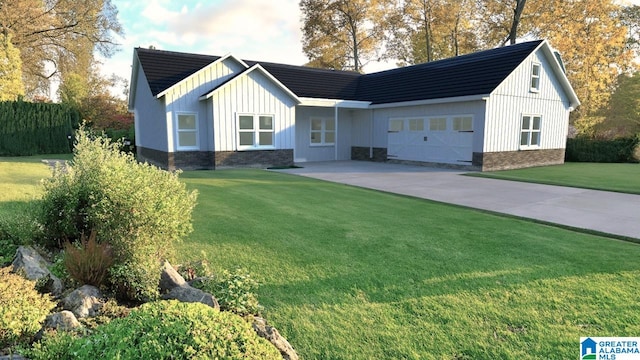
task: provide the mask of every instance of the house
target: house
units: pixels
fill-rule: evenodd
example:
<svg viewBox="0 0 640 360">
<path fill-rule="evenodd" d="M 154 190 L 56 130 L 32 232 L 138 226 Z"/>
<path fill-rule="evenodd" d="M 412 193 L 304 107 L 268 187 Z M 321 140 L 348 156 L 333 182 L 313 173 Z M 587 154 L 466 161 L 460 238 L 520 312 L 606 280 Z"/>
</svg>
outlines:
<svg viewBox="0 0 640 360">
<path fill-rule="evenodd" d="M 169 169 L 182 169 L 289 165 L 311 161 L 354 160 L 386 161 L 482 170 L 508 169 L 563 163 L 570 112 L 580 103 L 564 72 L 562 61 L 546 40 L 537 40 L 428 63 L 369 74 L 328 70 L 240 59 L 232 55 L 209 56 L 138 48 L 134 50 L 129 108 L 134 114 L 138 158 Z"/>
</svg>

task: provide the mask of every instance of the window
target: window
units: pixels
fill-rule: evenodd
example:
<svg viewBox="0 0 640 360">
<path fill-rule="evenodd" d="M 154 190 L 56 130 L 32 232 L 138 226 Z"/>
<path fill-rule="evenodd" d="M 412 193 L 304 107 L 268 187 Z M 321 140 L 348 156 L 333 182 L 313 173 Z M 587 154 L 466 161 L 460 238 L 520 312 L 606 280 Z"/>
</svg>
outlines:
<svg viewBox="0 0 640 360">
<path fill-rule="evenodd" d="M 177 113 L 177 124 L 176 128 L 177 138 L 177 150 L 183 150 L 198 149 L 198 128 L 197 115 L 194 113 Z"/>
<path fill-rule="evenodd" d="M 412 131 L 417 131 L 419 132 L 424 131 L 424 121 L 422 118 L 419 118 L 415 119 L 410 119 L 409 122 L 409 130 Z"/>
<path fill-rule="evenodd" d="M 533 92 L 539 92 L 540 90 L 540 85 L 541 65 L 538 63 L 533 63 L 532 65 L 530 91 Z"/>
<path fill-rule="evenodd" d="M 432 131 L 446 131 L 447 129 L 447 118 L 442 117 L 444 118 L 430 118 L 429 121 L 429 130 Z"/>
<path fill-rule="evenodd" d="M 274 131 L 273 116 L 269 115 L 242 114 L 238 116 L 238 150 L 257 148 L 270 148 L 274 147 Z"/>
<path fill-rule="evenodd" d="M 522 119 L 521 134 L 521 140 L 520 144 L 522 148 L 527 149 L 525 148 L 540 147 L 540 136 L 541 120 L 541 116 L 537 115 L 523 115 Z"/>
<path fill-rule="evenodd" d="M 403 131 L 404 125 L 404 120 L 402 119 L 391 119 L 389 123 L 389 132 L 399 132 Z"/>
<path fill-rule="evenodd" d="M 310 137 L 310 141 L 311 145 L 319 146 L 326 145 L 335 145 L 335 120 L 332 118 L 311 118 Z"/>
<path fill-rule="evenodd" d="M 455 131 L 468 132 L 472 132 L 473 130 L 473 117 L 471 116 L 459 116 L 453 118 L 453 130 Z"/>
</svg>

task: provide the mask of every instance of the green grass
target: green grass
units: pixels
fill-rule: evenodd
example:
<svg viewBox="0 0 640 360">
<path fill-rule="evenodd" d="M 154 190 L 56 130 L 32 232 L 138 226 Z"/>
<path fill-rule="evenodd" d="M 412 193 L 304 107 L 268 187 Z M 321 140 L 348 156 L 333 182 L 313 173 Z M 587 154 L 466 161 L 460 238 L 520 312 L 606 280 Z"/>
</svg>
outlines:
<svg viewBox="0 0 640 360">
<path fill-rule="evenodd" d="M 457 207 L 277 173 L 255 170 L 189 171 L 181 175 L 188 186 L 201 192 L 194 216 L 194 233 L 179 246 L 180 262 L 205 256 L 216 270 L 244 267 L 263 284 L 257 292 L 268 320 L 286 336 L 304 359 L 570 359 L 579 357 L 579 336 L 630 336 L 640 333 L 640 307 L 636 301 L 640 288 L 640 245 Z M 49 171 L 38 162 L 8 164 L 0 159 L 0 189 L 24 189 L 0 198 L 0 211 L 12 203 L 26 201 L 37 194 L 37 181 Z M 11 166 L 23 166 L 19 181 L 5 174 Z"/>
<path fill-rule="evenodd" d="M 305 359 L 564 359 L 577 357 L 580 336 L 629 336 L 640 332 L 640 308 L 635 300 L 640 289 L 639 245 L 452 206 L 282 174 L 251 170 L 185 172 L 182 179 L 201 192 L 194 220 L 195 231 L 182 246 L 184 260 L 205 255 L 218 270 L 245 267 L 263 283 L 258 296 L 266 308 L 266 316 L 291 342 Z"/>
<path fill-rule="evenodd" d="M 567 163 L 560 165 L 480 173 L 470 173 L 466 175 L 474 176 L 547 184 L 582 188 L 611 191 L 635 194 L 640 194 L 640 164 L 602 163 Z"/>
</svg>

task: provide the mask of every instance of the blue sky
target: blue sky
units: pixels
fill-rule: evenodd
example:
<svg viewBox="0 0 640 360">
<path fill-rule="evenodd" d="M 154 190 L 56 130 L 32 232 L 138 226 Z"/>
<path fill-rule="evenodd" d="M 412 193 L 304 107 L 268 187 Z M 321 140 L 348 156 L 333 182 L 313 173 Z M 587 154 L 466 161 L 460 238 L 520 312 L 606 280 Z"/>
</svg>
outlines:
<svg viewBox="0 0 640 360">
<path fill-rule="evenodd" d="M 124 29 L 125 35 L 117 38 L 120 50 L 110 59 L 101 59 L 103 75 L 115 74 L 129 80 L 134 47 L 148 47 L 153 44 L 157 49 L 215 55 L 232 54 L 243 59 L 267 61 L 298 65 L 302 65 L 308 61 L 302 51 L 299 0 L 148 0 L 144 1 L 112 0 L 119 12 L 118 18 Z M 393 63 L 370 63 L 364 67 L 367 72 L 382 70 L 395 67 Z M 640 5 L 640 0 L 625 1 Z"/>
</svg>

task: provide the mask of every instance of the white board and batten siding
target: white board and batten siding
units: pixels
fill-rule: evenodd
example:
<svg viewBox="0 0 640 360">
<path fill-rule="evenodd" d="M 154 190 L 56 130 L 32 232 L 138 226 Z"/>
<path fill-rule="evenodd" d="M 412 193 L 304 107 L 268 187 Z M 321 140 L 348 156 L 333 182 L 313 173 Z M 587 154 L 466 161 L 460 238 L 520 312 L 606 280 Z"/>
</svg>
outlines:
<svg viewBox="0 0 640 360">
<path fill-rule="evenodd" d="M 213 127 L 216 131 L 213 135 L 215 151 L 238 151 L 237 118 L 238 114 L 272 115 L 274 119 L 274 149 L 295 149 L 295 100 L 270 79 L 259 71 L 253 71 L 247 74 L 239 76 L 215 92 L 207 102 L 212 103 L 208 106 L 213 116 Z"/>
<path fill-rule="evenodd" d="M 177 114 L 182 113 L 196 113 L 198 121 L 198 142 L 200 151 L 209 151 L 213 150 L 213 131 L 211 114 L 207 109 L 207 105 L 203 102 L 199 100 L 200 96 L 226 81 L 246 68 L 231 57 L 220 61 L 214 62 L 167 90 L 163 97 L 166 103 L 166 116 L 167 134 L 169 147 L 168 151 L 173 152 L 177 150 L 177 145 L 175 137 Z"/>
<path fill-rule="evenodd" d="M 296 108 L 296 137 L 295 162 L 329 161 L 336 160 L 336 142 L 330 145 L 324 144 L 319 144 L 315 145 L 311 143 L 311 123 L 312 119 L 319 119 L 326 122 L 335 122 L 335 107 L 320 107 L 300 106 Z M 338 116 L 337 139 L 338 152 L 337 150 L 337 160 L 349 160 L 351 157 L 351 148 L 352 118 L 355 111 L 347 109 L 338 109 Z"/>
<path fill-rule="evenodd" d="M 570 109 L 570 103 L 547 58 L 539 50 L 532 54 L 500 85 L 494 90 L 487 101 L 487 109 L 485 129 L 485 138 L 483 152 L 503 152 L 520 150 L 520 140 L 522 120 L 523 115 L 541 115 L 540 137 L 541 136 L 539 149 L 556 149 L 565 148 Z M 531 91 L 531 75 L 533 63 L 541 64 L 540 89 L 536 92 Z"/>
<path fill-rule="evenodd" d="M 136 145 L 161 151 L 168 151 L 167 137 L 166 116 L 164 103 L 164 99 L 158 99 L 152 94 L 140 65 L 138 64 L 140 68 L 137 74 L 136 88 L 135 91 L 136 95 L 133 106 L 135 122 Z"/>
</svg>

